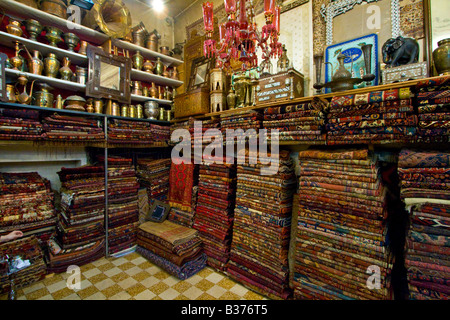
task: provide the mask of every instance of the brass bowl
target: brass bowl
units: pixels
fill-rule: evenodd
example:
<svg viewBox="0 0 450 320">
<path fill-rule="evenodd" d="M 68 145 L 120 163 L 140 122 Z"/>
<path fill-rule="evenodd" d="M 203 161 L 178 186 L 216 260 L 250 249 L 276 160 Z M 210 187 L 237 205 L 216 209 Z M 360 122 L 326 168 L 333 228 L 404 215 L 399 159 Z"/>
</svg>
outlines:
<svg viewBox="0 0 450 320">
<path fill-rule="evenodd" d="M 80 40 L 78 36 L 73 33 L 65 33 L 64 36 L 64 40 L 67 46 L 69 51 L 74 52 L 74 49 L 78 44 Z"/>
<path fill-rule="evenodd" d="M 58 28 L 51 26 L 47 26 L 46 29 L 46 37 L 49 42 L 50 45 L 53 46 L 57 47 L 58 43 L 62 42 L 62 38 L 61 37 L 62 31 Z"/>
<path fill-rule="evenodd" d="M 25 21 L 26 27 L 26 29 L 30 35 L 30 40 L 36 41 L 38 36 L 40 35 L 43 29 L 43 27 L 39 21 L 33 19 L 29 19 Z"/>
<path fill-rule="evenodd" d="M 65 105 L 67 106 L 63 107 L 66 109 L 80 111 L 85 111 L 86 100 L 82 97 L 78 96 L 70 96 L 65 99 Z"/>
</svg>

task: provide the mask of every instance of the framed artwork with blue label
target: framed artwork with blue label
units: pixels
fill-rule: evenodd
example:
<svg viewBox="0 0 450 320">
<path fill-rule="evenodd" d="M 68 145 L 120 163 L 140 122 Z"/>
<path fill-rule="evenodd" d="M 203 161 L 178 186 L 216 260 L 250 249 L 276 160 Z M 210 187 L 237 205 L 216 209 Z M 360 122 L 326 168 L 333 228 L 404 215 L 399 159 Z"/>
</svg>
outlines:
<svg viewBox="0 0 450 320">
<path fill-rule="evenodd" d="M 340 53 L 348 57 L 344 61 L 345 68 L 352 73 L 352 78 L 362 78 L 366 73 L 366 69 L 363 51 L 361 50 L 362 46 L 370 44 L 372 45 L 371 59 L 371 68 L 370 73 L 375 74 L 375 79 L 369 82 L 364 81 L 354 86 L 354 89 L 377 85 L 379 84 L 378 55 L 378 34 L 371 34 L 365 36 L 326 47 L 325 56 L 325 83 L 330 82 L 339 65 L 338 59 L 337 58 Z M 326 93 L 330 93 L 332 89 L 328 88 L 324 88 Z"/>
</svg>

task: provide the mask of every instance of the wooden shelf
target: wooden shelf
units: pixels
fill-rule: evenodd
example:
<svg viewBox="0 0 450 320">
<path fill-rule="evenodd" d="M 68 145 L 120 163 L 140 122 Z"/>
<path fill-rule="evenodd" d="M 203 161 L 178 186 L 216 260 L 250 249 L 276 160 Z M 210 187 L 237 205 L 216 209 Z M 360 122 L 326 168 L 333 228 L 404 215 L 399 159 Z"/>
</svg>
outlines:
<svg viewBox="0 0 450 320">
<path fill-rule="evenodd" d="M 15 48 L 15 42 L 18 41 L 26 46 L 27 49 L 31 52 L 31 50 L 38 50 L 43 56 L 45 60 L 49 53 L 54 53 L 57 57 L 60 60 L 67 56 L 73 64 L 80 66 L 88 66 L 88 60 L 87 56 L 56 47 L 43 43 L 35 41 L 22 37 L 18 37 L 14 35 L 10 34 L 6 32 L 0 31 L 0 45 L 2 45 L 11 48 Z"/>
<path fill-rule="evenodd" d="M 134 81 L 142 81 L 150 83 L 153 82 L 157 85 L 169 86 L 170 87 L 178 87 L 182 85 L 183 81 L 176 80 L 174 79 L 168 78 L 136 69 L 132 69 L 131 72 L 131 79 Z"/>
<path fill-rule="evenodd" d="M 86 85 L 71 81 L 61 80 L 62 79 L 47 77 L 42 75 L 38 75 L 31 73 L 5 68 L 6 75 L 19 77 L 18 76 L 22 74 L 27 76 L 30 82 L 34 80 L 47 83 L 53 87 L 56 88 L 77 92 L 81 92 L 85 93 L 86 89 Z"/>
<path fill-rule="evenodd" d="M 130 51 L 135 52 L 139 50 L 142 55 L 145 59 L 154 59 L 159 57 L 166 67 L 172 66 L 176 66 L 180 65 L 184 63 L 184 61 L 165 55 L 137 45 L 132 43 L 117 39 L 112 39 L 112 45 Z"/>
<path fill-rule="evenodd" d="M 143 96 L 132 94 L 131 95 L 131 101 L 139 102 L 143 102 L 144 103 L 147 101 L 155 101 L 159 104 L 166 105 L 170 105 L 174 102 L 170 100 L 159 99 Z"/>
<path fill-rule="evenodd" d="M 43 26 L 53 26 L 59 28 L 65 33 L 70 32 L 75 34 L 85 41 L 97 45 L 101 45 L 110 38 L 105 34 L 79 24 L 76 24 L 67 20 L 50 14 L 43 11 L 12 0 L 0 0 L 0 8 L 10 16 L 23 20 L 30 19 L 38 20 Z"/>
</svg>

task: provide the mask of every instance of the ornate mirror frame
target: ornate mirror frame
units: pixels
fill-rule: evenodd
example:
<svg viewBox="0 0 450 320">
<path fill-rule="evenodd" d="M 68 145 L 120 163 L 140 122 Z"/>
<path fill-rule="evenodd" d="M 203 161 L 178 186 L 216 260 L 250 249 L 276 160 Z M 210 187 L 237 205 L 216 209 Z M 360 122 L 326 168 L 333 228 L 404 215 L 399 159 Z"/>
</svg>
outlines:
<svg viewBox="0 0 450 320">
<path fill-rule="evenodd" d="M 380 1 L 381 0 L 342 0 L 338 1 L 332 2 L 327 5 L 322 5 L 321 10 L 321 14 L 324 18 L 326 22 L 326 46 L 330 46 L 333 42 L 333 19 L 337 16 L 345 13 L 353 9 L 355 5 L 360 4 L 364 2 L 369 3 Z M 399 0 L 391 0 L 391 12 L 392 38 L 396 38 L 402 34 L 400 26 L 400 7 Z"/>
<path fill-rule="evenodd" d="M 100 48 L 89 45 L 87 50 L 87 54 L 89 61 L 89 75 L 86 87 L 86 95 L 95 98 L 103 98 L 115 100 L 121 103 L 130 104 L 131 98 L 130 76 L 132 65 L 131 59 L 121 56 L 116 56 L 110 53 L 106 53 Z M 118 90 L 113 89 L 101 86 L 101 63 L 105 63 L 119 68 L 119 77 L 120 77 Z"/>
<path fill-rule="evenodd" d="M 205 87 L 209 87 L 209 80 L 211 65 L 211 59 L 208 59 L 204 57 L 200 57 L 193 60 L 191 70 L 191 74 L 190 76 L 188 89 L 189 91 L 194 90 Z M 195 84 L 195 81 L 198 67 L 205 65 L 206 63 L 206 70 L 205 81 L 199 84 Z"/>
<path fill-rule="evenodd" d="M 437 45 L 438 40 L 433 38 L 433 26 L 432 22 L 433 20 L 433 16 L 437 14 L 437 12 L 433 13 L 432 10 L 432 2 L 437 0 L 423 0 L 424 15 L 425 35 L 425 47 L 424 49 L 425 59 L 428 63 L 429 73 L 431 75 L 437 75 L 434 65 L 433 56 L 434 46 Z M 442 16 L 448 19 L 448 12 L 444 11 Z M 450 38 L 450 28 L 448 32 Z M 445 0 L 443 1 L 449 1 Z"/>
<path fill-rule="evenodd" d="M 6 62 L 8 58 L 8 56 L 4 53 L 0 53 L 0 101 L 8 102 L 8 98 L 6 92 L 6 75 L 5 70 L 6 66 Z"/>
</svg>

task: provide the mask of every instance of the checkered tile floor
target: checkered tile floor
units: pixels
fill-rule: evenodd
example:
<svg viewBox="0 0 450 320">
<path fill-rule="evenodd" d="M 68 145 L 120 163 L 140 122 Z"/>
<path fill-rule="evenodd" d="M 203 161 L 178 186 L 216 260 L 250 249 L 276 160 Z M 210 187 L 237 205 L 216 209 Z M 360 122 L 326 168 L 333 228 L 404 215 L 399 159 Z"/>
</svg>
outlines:
<svg viewBox="0 0 450 320">
<path fill-rule="evenodd" d="M 135 252 L 119 258 L 104 258 L 89 264 L 80 267 L 81 273 L 81 289 L 68 289 L 67 280 L 70 274 L 66 273 L 48 275 L 45 279 L 30 286 L 17 290 L 17 300 L 24 300 L 263 300 L 267 299 L 209 267 L 207 267 L 187 280 L 182 281 L 169 274 L 140 255 Z M 6 298 L 5 294 L 2 298 Z"/>
</svg>

